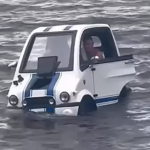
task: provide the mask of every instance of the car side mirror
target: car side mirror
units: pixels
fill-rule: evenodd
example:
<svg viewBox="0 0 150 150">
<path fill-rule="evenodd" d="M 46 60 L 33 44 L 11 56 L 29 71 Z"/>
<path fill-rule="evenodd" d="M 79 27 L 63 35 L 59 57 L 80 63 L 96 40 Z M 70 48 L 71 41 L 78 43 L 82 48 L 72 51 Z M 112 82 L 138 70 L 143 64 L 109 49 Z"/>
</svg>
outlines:
<svg viewBox="0 0 150 150">
<path fill-rule="evenodd" d="M 99 63 L 99 59 L 100 60 L 98 56 L 95 56 L 91 58 L 91 63 L 94 64 L 95 64 Z"/>
<path fill-rule="evenodd" d="M 8 65 L 9 70 L 10 69 L 15 69 L 18 63 L 19 62 L 15 61 L 13 62 Z"/>
</svg>

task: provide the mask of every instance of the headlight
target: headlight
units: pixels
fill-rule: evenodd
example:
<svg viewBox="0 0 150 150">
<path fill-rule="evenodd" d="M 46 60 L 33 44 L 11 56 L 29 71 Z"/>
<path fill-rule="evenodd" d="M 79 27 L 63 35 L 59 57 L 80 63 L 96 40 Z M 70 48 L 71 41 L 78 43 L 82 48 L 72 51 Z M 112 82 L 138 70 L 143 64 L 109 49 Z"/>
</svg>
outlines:
<svg viewBox="0 0 150 150">
<path fill-rule="evenodd" d="M 9 97 L 9 102 L 12 106 L 16 106 L 18 103 L 18 98 L 14 95 L 13 95 Z"/>
<path fill-rule="evenodd" d="M 68 102 L 70 98 L 70 96 L 67 92 L 63 92 L 60 94 L 60 98 L 62 102 Z"/>
</svg>

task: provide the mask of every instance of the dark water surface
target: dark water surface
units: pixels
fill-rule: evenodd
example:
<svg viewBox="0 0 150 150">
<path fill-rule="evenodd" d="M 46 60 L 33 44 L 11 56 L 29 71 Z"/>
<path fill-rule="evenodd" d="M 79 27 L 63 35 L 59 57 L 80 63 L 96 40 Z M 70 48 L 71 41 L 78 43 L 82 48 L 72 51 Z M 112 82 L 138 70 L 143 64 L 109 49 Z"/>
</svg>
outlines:
<svg viewBox="0 0 150 150">
<path fill-rule="evenodd" d="M 67 150 L 130 150 L 150 150 L 150 48 L 150 0 L 144 0 L 86 0 L 69 0 L 71 1 L 51 0 L 47 1 L 43 0 L 0 0 L 0 80 L 0 134 L 0 150 L 52 150 L 56 149 Z M 54 24 L 72 24 L 75 23 L 109 23 L 114 31 L 121 54 L 126 54 L 133 53 L 134 55 L 137 74 L 137 79 L 130 84 L 133 90 L 128 99 L 121 103 L 100 108 L 98 112 L 86 117 L 67 117 L 43 120 L 41 121 L 25 122 L 21 119 L 13 120 L 6 117 L 4 113 L 6 105 L 6 97 L 7 91 L 4 90 L 8 88 L 13 77 L 13 71 L 9 71 L 6 67 L 6 65 L 19 57 L 23 45 L 30 32 L 35 28 L 39 26 L 44 26 Z"/>
</svg>

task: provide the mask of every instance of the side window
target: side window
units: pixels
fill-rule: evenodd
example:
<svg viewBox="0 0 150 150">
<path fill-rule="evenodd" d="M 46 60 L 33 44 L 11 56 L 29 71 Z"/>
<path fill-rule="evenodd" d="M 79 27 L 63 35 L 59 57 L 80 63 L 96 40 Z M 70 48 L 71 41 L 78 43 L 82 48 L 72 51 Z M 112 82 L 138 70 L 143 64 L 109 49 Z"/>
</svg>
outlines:
<svg viewBox="0 0 150 150">
<path fill-rule="evenodd" d="M 105 57 L 105 56 L 104 52 L 102 48 L 102 43 L 99 37 L 97 36 L 91 36 L 94 43 L 93 47 L 97 49 L 102 53 L 103 57 L 104 59 Z"/>
<path fill-rule="evenodd" d="M 105 58 L 104 54 L 102 50 L 102 45 L 101 41 L 98 36 L 90 36 L 90 37 L 93 42 L 93 48 L 91 48 L 91 51 L 94 51 L 92 52 L 94 55 L 95 49 L 101 52 L 103 56 L 103 58 Z M 80 64 L 83 64 L 87 62 L 89 58 L 88 57 L 87 51 L 85 49 L 83 45 L 83 39 L 82 39 L 80 47 Z"/>
<path fill-rule="evenodd" d="M 94 56 L 98 56 L 101 60 L 104 59 L 103 63 L 113 59 L 117 59 L 115 58 L 118 57 L 117 49 L 112 35 L 111 31 L 109 27 L 98 27 L 96 28 L 86 29 L 83 33 L 82 42 L 80 46 L 80 66 L 85 63 L 86 65 L 87 60 L 93 58 Z M 85 42 L 85 48 L 84 50 L 83 41 Z M 82 66 L 87 66 L 85 65 L 84 65 Z"/>
<path fill-rule="evenodd" d="M 88 57 L 83 45 L 83 41 L 81 42 L 80 53 L 80 64 L 84 63 L 84 62 L 88 61 Z"/>
<path fill-rule="evenodd" d="M 80 68 L 82 72 L 83 71 L 88 68 L 88 63 L 87 65 L 88 59 L 88 57 L 83 45 L 83 41 L 81 41 L 80 50 L 80 55 L 79 53 L 80 56 L 79 57 L 80 61 L 79 59 L 80 64 Z"/>
<path fill-rule="evenodd" d="M 103 55 L 103 59 L 113 59 L 117 57 L 118 57 L 117 48 L 114 41 L 110 28 L 106 27 L 97 27 L 99 28 L 94 28 L 85 30 L 84 32 L 84 36 L 88 38 L 88 40 L 92 39 L 93 43 L 89 41 L 87 45 L 91 50 L 89 50 L 88 55 L 89 59 L 90 58 L 96 55 L 97 51 L 100 51 L 99 56 L 102 54 Z M 87 52 L 86 50 L 85 52 Z"/>
<path fill-rule="evenodd" d="M 102 48 L 105 55 L 105 58 L 109 58 L 109 59 L 111 58 L 112 59 L 117 57 L 118 56 L 116 47 L 114 41 L 112 34 L 110 29 L 106 27 L 102 27 L 104 28 L 101 28 L 98 34 L 100 39 L 101 39 L 102 44 Z"/>
</svg>

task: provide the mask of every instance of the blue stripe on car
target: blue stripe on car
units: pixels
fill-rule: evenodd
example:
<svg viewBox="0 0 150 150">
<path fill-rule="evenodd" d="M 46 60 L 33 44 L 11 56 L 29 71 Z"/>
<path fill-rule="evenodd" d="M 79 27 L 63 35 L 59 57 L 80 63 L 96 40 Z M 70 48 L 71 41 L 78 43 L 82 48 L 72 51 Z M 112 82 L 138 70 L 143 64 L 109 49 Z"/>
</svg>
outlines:
<svg viewBox="0 0 150 150">
<path fill-rule="evenodd" d="M 34 84 L 38 77 L 34 74 L 33 74 L 30 80 L 30 81 L 27 86 L 25 90 L 25 98 L 30 97 L 30 90 L 32 85 Z"/>
<path fill-rule="evenodd" d="M 114 101 L 118 99 L 118 96 L 111 96 L 113 97 L 108 97 L 97 99 L 95 99 L 95 101 L 98 105 L 98 103 L 102 103 Z"/>
<path fill-rule="evenodd" d="M 58 80 L 60 76 L 60 73 L 56 73 L 52 79 L 52 81 L 51 81 L 47 91 L 47 95 L 50 96 L 54 96 L 54 89 L 55 85 Z"/>
</svg>

